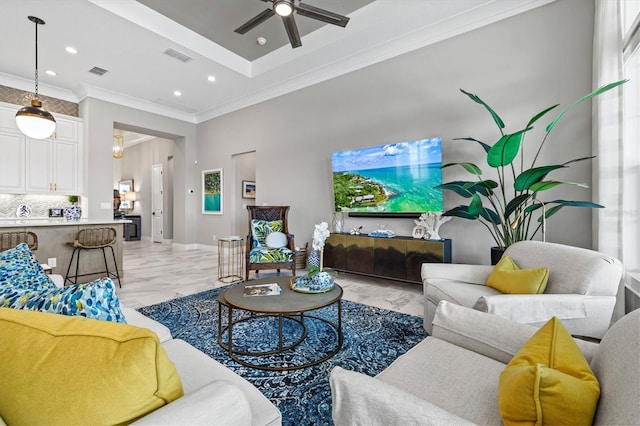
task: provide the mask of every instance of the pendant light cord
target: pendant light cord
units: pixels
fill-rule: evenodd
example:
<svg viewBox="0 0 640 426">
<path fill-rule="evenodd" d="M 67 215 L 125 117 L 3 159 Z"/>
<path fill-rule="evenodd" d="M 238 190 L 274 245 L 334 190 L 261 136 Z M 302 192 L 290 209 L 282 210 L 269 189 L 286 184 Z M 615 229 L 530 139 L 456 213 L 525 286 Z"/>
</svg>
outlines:
<svg viewBox="0 0 640 426">
<path fill-rule="evenodd" d="M 38 23 L 36 20 L 35 25 L 35 98 L 38 99 Z"/>
</svg>

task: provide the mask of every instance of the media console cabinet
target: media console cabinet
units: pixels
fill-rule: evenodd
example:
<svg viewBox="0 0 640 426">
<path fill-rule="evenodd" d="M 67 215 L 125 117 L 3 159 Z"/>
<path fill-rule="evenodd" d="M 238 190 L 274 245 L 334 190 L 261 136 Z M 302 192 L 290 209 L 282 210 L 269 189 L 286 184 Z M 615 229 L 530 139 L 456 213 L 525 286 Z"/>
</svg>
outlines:
<svg viewBox="0 0 640 426">
<path fill-rule="evenodd" d="M 324 245 L 323 265 L 339 271 L 356 273 L 421 284 L 421 264 L 426 263 L 451 263 L 451 240 L 426 240 L 400 236 L 391 238 L 377 237 L 370 237 L 366 235 L 353 235 L 345 233 L 330 234 Z"/>
</svg>

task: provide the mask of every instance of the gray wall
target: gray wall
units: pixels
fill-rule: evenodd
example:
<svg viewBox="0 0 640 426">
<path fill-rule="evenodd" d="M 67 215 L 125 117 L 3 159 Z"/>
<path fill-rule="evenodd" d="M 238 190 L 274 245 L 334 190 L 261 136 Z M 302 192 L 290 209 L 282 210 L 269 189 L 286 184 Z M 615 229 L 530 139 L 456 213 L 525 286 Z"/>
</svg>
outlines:
<svg viewBox="0 0 640 426">
<path fill-rule="evenodd" d="M 161 138 L 156 138 L 151 140 L 126 148 L 122 159 L 113 161 L 116 165 L 114 169 L 114 175 L 119 174 L 117 180 L 133 179 L 135 190 L 137 194 L 137 200 L 134 204 L 134 209 L 127 214 L 141 215 L 142 237 L 151 237 L 152 217 L 152 195 L 151 190 L 152 166 L 156 164 L 163 164 L 163 184 L 164 190 L 163 205 L 164 239 L 173 239 L 172 209 L 173 191 L 173 177 L 169 168 L 169 157 L 173 157 L 174 149 L 174 141 Z"/>
<path fill-rule="evenodd" d="M 83 208 L 87 207 L 89 216 L 94 219 L 103 219 L 112 217 L 112 208 L 102 209 L 100 204 L 108 202 L 111 207 L 113 191 L 112 138 L 114 127 L 124 130 L 129 130 L 173 140 L 175 144 L 173 164 L 173 213 L 174 221 L 173 232 L 174 242 L 182 244 L 193 244 L 196 239 L 196 225 L 192 218 L 199 212 L 196 194 L 188 194 L 188 188 L 197 188 L 200 171 L 196 167 L 197 126 L 194 124 L 91 98 L 86 98 L 80 104 L 80 114 L 84 119 L 84 179 Z"/>
<path fill-rule="evenodd" d="M 480 165 L 484 153 L 477 146 L 451 140 L 457 137 L 473 136 L 491 143 L 498 139 L 499 134 L 487 112 L 460 93 L 459 88 L 478 94 L 500 114 L 511 132 L 521 129 L 534 114 L 555 103 L 566 106 L 591 90 L 591 74 L 594 7 L 592 0 L 561 0 L 529 12 L 281 97 L 199 124 L 197 156 L 199 171 L 219 167 L 232 171 L 234 154 L 256 150 L 257 204 L 290 204 L 290 230 L 296 234 L 296 244 L 301 245 L 310 240 L 314 224 L 324 220 L 331 223 L 332 201 L 330 154 L 335 151 L 434 136 L 442 136 L 444 148 L 443 162 L 474 161 Z M 555 130 L 541 158 L 541 164 L 555 163 L 591 154 L 591 129 L 590 106 L 582 105 L 571 113 Z M 453 239 L 454 262 L 489 263 L 489 247 L 494 244 L 486 229 L 476 222 L 454 219 L 441 227 L 441 236 Z M 591 212 L 567 208 L 550 220 L 546 240 L 589 248 L 591 239 Z M 233 228 L 234 212 L 225 211 L 223 216 L 198 215 L 198 243 L 211 245 L 211 234 L 228 235 Z M 348 229 L 360 224 L 368 232 L 384 222 L 398 234 L 409 235 L 414 224 L 410 219 L 350 219 L 345 223 Z M 588 163 L 572 166 L 570 173 L 556 173 L 557 179 L 591 183 L 591 167 Z M 549 197 L 590 200 L 590 189 L 574 189 L 570 191 L 555 190 Z M 235 183 L 227 178 L 224 190 L 224 206 L 230 206 Z M 444 180 L 468 178 L 464 172 L 446 168 Z M 540 140 L 539 132 L 528 136 L 527 156 Z M 445 208 L 452 207 L 463 201 L 448 192 L 445 196 Z M 551 119 L 537 125 L 542 129 Z"/>
</svg>

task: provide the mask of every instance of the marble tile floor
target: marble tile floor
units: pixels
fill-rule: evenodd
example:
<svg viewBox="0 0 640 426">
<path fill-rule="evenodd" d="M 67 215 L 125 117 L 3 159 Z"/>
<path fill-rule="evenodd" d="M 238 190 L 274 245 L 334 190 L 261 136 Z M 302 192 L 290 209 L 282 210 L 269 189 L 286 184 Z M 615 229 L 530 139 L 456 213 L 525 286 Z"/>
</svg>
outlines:
<svg viewBox="0 0 640 426">
<path fill-rule="evenodd" d="M 168 300 L 223 286 L 228 284 L 218 280 L 218 254 L 216 248 L 182 251 L 174 250 L 170 244 L 153 243 L 149 240 L 123 241 L 123 261 L 124 275 L 121 287 L 117 292 L 122 304 L 128 307 L 135 308 L 159 303 Z M 423 305 L 422 286 L 414 284 L 344 273 L 340 273 L 337 282 L 344 288 L 344 299 L 417 316 L 423 317 Z M 275 271 L 260 271 L 259 278 L 277 275 Z M 283 271 L 282 275 L 288 275 L 290 271 Z M 251 278 L 255 277 L 255 272 L 251 272 Z"/>
</svg>

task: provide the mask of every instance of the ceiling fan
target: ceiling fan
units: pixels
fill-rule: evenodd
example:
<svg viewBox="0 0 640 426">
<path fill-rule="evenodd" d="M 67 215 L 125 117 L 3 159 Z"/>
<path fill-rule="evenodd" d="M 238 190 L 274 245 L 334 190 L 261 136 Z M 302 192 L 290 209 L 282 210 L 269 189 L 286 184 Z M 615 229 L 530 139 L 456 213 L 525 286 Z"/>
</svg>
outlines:
<svg viewBox="0 0 640 426">
<path fill-rule="evenodd" d="M 235 33 L 244 34 L 262 23 L 272 16 L 277 14 L 281 17 L 287 33 L 290 43 L 293 48 L 299 47 L 302 45 L 300 37 L 293 13 L 295 11 L 300 15 L 342 27 L 345 27 L 349 21 L 349 18 L 305 3 L 299 2 L 296 4 L 295 0 L 263 0 L 261 1 L 273 3 L 273 7 L 265 10 L 236 29 Z"/>
</svg>

